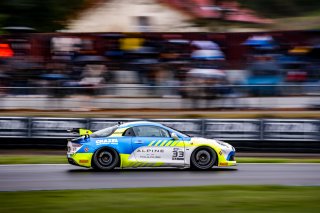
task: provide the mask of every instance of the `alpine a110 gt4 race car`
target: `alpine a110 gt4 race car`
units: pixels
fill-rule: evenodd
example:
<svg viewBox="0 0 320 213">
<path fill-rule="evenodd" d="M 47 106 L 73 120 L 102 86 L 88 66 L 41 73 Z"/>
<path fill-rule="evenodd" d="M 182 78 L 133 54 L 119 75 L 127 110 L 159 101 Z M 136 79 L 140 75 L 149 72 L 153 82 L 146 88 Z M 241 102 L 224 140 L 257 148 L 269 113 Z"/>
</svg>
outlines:
<svg viewBox="0 0 320 213">
<path fill-rule="evenodd" d="M 67 157 L 70 164 L 102 170 L 111 170 L 117 167 L 123 168 L 138 167 L 170 167 L 191 168 L 201 170 L 206 170 L 216 166 L 233 166 L 237 164 L 234 159 L 235 151 L 234 147 L 227 143 L 218 140 L 192 137 L 164 125 L 158 123 L 143 121 L 138 122 L 130 122 L 109 127 L 92 133 L 91 130 L 77 129 L 81 136 L 68 141 L 68 148 Z"/>
</svg>

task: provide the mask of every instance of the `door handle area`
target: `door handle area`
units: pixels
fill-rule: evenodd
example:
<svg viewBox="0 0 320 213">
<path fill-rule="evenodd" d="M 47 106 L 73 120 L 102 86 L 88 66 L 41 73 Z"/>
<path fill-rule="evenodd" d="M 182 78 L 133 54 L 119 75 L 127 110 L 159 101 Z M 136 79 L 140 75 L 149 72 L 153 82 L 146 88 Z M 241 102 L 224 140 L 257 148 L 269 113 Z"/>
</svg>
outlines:
<svg viewBox="0 0 320 213">
<path fill-rule="evenodd" d="M 134 141 L 135 144 L 142 144 L 144 142 L 139 140 L 138 141 Z"/>
</svg>

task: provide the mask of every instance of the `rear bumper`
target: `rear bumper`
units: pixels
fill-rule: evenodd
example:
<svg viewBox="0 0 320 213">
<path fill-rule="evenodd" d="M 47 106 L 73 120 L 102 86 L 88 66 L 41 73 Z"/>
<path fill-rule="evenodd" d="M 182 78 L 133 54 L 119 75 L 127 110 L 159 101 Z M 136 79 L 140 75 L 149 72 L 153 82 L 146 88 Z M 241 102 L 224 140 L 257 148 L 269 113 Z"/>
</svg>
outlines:
<svg viewBox="0 0 320 213">
<path fill-rule="evenodd" d="M 91 166 L 91 160 L 93 153 L 76 153 L 74 154 L 68 154 L 67 157 L 69 164 L 83 167 L 90 168 Z"/>
<path fill-rule="evenodd" d="M 72 158 L 67 157 L 68 163 L 72 165 L 79 166 Z"/>
</svg>

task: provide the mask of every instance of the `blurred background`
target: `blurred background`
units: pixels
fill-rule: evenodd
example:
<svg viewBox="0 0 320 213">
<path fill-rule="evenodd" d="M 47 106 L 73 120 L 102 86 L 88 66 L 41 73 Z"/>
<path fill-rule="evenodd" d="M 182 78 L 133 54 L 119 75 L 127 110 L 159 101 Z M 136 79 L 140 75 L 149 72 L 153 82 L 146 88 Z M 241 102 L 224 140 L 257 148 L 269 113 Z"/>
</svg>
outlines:
<svg viewBox="0 0 320 213">
<path fill-rule="evenodd" d="M 320 101 L 319 96 L 320 65 L 319 61 L 320 39 L 319 22 L 320 2 L 309 0 L 282 1 L 278 0 L 266 1 L 197 0 L 179 1 L 156 0 L 146 1 L 112 0 L 50 1 L 23 0 L 9 1 L 3 0 L 0 4 L 0 93 L 0 110 L 20 109 L 89 111 L 99 109 L 139 108 L 178 109 L 196 109 L 200 108 L 219 109 L 263 109 L 267 108 L 318 109 Z"/>
<path fill-rule="evenodd" d="M 103 211 L 114 212 L 152 212 L 204 212 L 213 209 L 223 212 L 319 212 L 319 196 L 320 124 L 320 0 L 0 0 L 0 207 L 0 212 L 99 212 Z M 239 165 L 234 168 L 215 168 L 211 171 L 198 173 L 193 171 L 142 169 L 99 173 L 66 165 L 66 140 L 79 136 L 66 131 L 72 128 L 85 128 L 93 131 L 112 126 L 118 123 L 138 120 L 150 120 L 164 124 L 194 136 L 219 139 L 232 144 L 237 150 L 236 160 Z M 132 190 L 50 191 L 46 189 L 97 188 L 97 186 L 108 188 L 134 186 Z M 197 185 L 218 183 L 218 187 L 182 188 L 157 188 L 163 186 L 185 185 L 188 181 Z M 234 186 L 239 183 L 252 184 L 272 184 L 272 186 Z M 158 187 L 153 189 L 137 189 L 142 186 Z M 30 189 L 46 191 L 17 192 Z M 33 164 L 29 165 L 5 165 L 1 164 Z M 4 193 L 11 188 L 16 192 Z"/>
<path fill-rule="evenodd" d="M 2 128 L 1 137 L 17 136 L 16 129 L 23 129 L 23 137 L 36 137 L 32 130 L 42 128 L 42 136 L 49 135 L 49 129 L 69 128 L 64 122 L 53 121 L 47 118 L 47 125 L 30 117 L 84 117 L 88 119 L 82 125 L 89 127 L 92 123 L 91 118 L 117 118 L 162 119 L 193 118 L 202 124 L 195 129 L 196 135 L 207 136 L 210 130 L 206 126 L 207 121 L 202 119 L 245 119 L 250 118 L 255 119 L 253 131 L 251 122 L 241 125 L 228 122 L 220 125 L 219 131 L 227 131 L 222 127 L 243 134 L 228 139 L 237 141 L 247 131 L 256 132 L 255 140 L 265 140 L 264 131 L 269 130 L 287 132 L 286 136 L 279 134 L 278 140 L 293 140 L 289 132 L 298 132 L 300 139 L 307 140 L 319 140 L 320 79 L 320 2 L 315 0 L 178 0 L 74 0 L 65 1 L 1 0 L 0 8 L 0 116 L 4 116 L 0 123 Z M 258 120 L 267 118 L 312 119 L 277 123 Z M 183 124 L 179 126 L 187 131 L 193 131 L 191 127 L 186 129 Z M 61 133 L 57 133 L 56 137 L 61 137 Z M 14 121 L 9 116 L 18 118 Z M 277 125 L 271 128 L 270 123 Z"/>
</svg>

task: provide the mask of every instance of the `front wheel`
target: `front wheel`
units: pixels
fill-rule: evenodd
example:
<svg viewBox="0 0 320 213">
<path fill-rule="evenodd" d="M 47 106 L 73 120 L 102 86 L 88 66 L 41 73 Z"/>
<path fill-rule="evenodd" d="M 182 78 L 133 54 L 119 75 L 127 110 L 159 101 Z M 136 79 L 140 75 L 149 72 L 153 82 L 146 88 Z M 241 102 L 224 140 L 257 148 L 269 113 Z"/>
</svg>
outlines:
<svg viewBox="0 0 320 213">
<path fill-rule="evenodd" d="M 215 151 L 208 147 L 200 147 L 193 152 L 191 156 L 191 167 L 192 169 L 203 170 L 207 170 L 211 168 L 215 165 L 217 158 Z"/>
<path fill-rule="evenodd" d="M 92 167 L 95 169 L 107 171 L 114 169 L 119 163 L 119 157 L 118 153 L 115 150 L 111 149 L 107 149 L 103 148 L 101 149 L 96 151 L 93 156 L 92 163 Z"/>
</svg>

